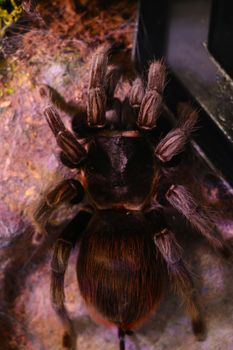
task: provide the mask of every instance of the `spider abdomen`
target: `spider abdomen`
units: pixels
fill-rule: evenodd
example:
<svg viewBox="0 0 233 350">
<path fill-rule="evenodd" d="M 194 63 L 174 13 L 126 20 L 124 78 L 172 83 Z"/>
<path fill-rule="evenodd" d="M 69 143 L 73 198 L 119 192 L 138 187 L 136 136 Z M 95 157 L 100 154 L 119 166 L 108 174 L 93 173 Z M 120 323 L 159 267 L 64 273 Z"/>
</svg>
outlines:
<svg viewBox="0 0 233 350">
<path fill-rule="evenodd" d="M 99 209 L 105 209 L 114 207 L 132 209 L 137 209 L 142 206 L 150 195 L 155 175 L 153 151 L 147 140 L 142 137 L 128 137 L 116 136 L 112 137 L 106 136 L 99 136 L 94 138 L 90 146 L 86 168 L 87 190 L 91 200 L 93 200 Z"/>
<path fill-rule="evenodd" d="M 130 329 L 136 327 L 149 316 L 153 312 L 160 301 L 163 293 L 164 275 L 164 269 L 150 235 L 150 230 L 146 223 L 142 214 L 135 212 L 127 212 L 123 210 L 105 210 L 100 212 L 91 220 L 84 238 L 81 242 L 77 266 L 77 274 L 80 291 L 87 304 L 93 308 L 107 320 L 123 329 Z"/>
</svg>

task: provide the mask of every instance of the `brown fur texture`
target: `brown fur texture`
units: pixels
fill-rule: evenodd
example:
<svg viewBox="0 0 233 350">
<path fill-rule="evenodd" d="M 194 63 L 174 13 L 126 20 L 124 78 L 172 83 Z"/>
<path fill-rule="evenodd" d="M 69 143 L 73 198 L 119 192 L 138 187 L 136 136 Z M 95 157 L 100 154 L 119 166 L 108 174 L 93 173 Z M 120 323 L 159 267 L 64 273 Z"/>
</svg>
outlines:
<svg viewBox="0 0 233 350">
<path fill-rule="evenodd" d="M 159 303 L 163 294 L 164 280 L 164 266 L 153 243 L 151 228 L 146 224 L 143 214 L 130 212 L 107 210 L 98 213 L 91 221 L 86 233 L 81 242 L 77 265 L 77 273 L 80 290 L 83 297 L 88 304 L 92 304 L 97 310 L 109 320 L 118 326 L 125 330 L 129 329 L 139 324 L 152 313 Z"/>
</svg>

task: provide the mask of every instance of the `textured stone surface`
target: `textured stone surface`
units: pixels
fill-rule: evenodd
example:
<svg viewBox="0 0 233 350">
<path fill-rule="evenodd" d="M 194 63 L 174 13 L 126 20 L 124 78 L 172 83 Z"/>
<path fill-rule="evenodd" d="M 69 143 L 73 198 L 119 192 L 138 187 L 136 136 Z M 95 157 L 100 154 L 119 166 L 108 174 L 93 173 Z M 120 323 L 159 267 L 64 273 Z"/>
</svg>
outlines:
<svg viewBox="0 0 233 350">
<path fill-rule="evenodd" d="M 121 17 L 116 10 L 99 12 L 100 18 L 96 13 L 81 25 L 70 6 L 64 7 L 64 2 L 54 1 L 50 9 L 41 3 L 40 11 L 47 21 L 47 28 L 34 30 L 19 37 L 21 45 L 15 53 L 7 56 L 5 61 L 1 63 L 0 138 L 1 142 L 0 155 L 0 254 L 0 350 L 62 350 L 61 342 L 63 330 L 51 306 L 49 293 L 50 273 L 50 260 L 53 243 L 57 233 L 36 245 L 33 239 L 31 212 L 39 197 L 50 184 L 62 177 L 70 176 L 71 172 L 59 164 L 54 139 L 43 117 L 42 112 L 47 102 L 41 100 L 38 91 L 38 86 L 43 83 L 49 84 L 65 97 L 71 106 L 81 102 L 87 86 L 88 70 L 92 45 L 96 40 L 99 44 L 108 38 L 105 27 L 101 27 L 102 15 L 109 27 L 109 31 L 115 39 L 122 39 L 129 48 L 132 35 L 132 18 L 130 6 Z M 184 255 L 192 271 L 196 286 L 200 293 L 208 326 L 208 339 L 201 343 L 196 342 L 192 333 L 190 323 L 183 310 L 182 304 L 169 290 L 156 315 L 142 327 L 131 338 L 127 337 L 126 344 L 128 350 L 177 349 L 202 350 L 233 350 L 233 272 L 232 265 L 225 262 L 211 250 L 206 242 L 196 234 L 178 217 L 172 214 L 171 220 L 180 243 L 184 248 Z M 191 185 L 192 191 L 199 197 L 203 203 L 216 211 L 218 215 L 217 223 L 226 239 L 233 238 L 233 190 L 213 175 L 200 160 L 188 156 L 179 174 L 177 182 Z M 71 257 L 65 281 L 66 303 L 78 332 L 77 349 L 103 349 L 110 350 L 119 349 L 116 329 L 107 329 L 94 323 L 90 318 L 79 294 L 75 274 L 75 263 L 77 251 Z M 61 112 L 65 124 L 70 125 L 70 117 Z M 94 31 L 99 25 L 90 24 L 98 22 L 101 29 L 99 37 Z M 68 212 L 64 209 L 59 216 L 63 221 Z M 49 17 L 50 11 L 56 15 L 53 19 Z M 116 26 L 121 28 L 117 38 Z"/>
</svg>

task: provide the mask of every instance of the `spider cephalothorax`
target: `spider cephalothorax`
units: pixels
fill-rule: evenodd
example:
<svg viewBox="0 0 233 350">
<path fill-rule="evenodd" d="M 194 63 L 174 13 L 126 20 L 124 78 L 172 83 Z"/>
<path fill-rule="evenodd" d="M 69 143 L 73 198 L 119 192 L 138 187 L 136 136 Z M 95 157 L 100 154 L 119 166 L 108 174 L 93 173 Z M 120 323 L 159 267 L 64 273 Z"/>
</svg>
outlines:
<svg viewBox="0 0 233 350">
<path fill-rule="evenodd" d="M 64 276 L 70 253 L 75 244 L 79 241 L 79 250 L 77 262 L 77 277 L 80 291 L 84 299 L 97 318 L 114 325 L 119 328 L 120 349 L 124 349 L 124 336 L 150 316 L 156 309 L 162 297 L 166 283 L 171 283 L 178 294 L 183 298 L 187 312 L 191 318 L 194 333 L 200 341 L 205 335 L 205 326 L 192 280 L 182 259 L 181 252 L 174 235 L 168 227 L 163 210 L 164 203 L 172 206 L 185 216 L 207 239 L 212 246 L 223 253 L 228 254 L 228 249 L 207 212 L 192 197 L 186 188 L 178 184 L 170 183 L 162 167 L 181 151 L 188 140 L 197 120 L 197 113 L 189 106 L 183 107 L 178 124 L 162 139 L 156 142 L 151 131 L 155 129 L 162 105 L 162 97 L 165 81 L 165 69 L 162 61 L 155 61 L 150 64 L 146 87 L 139 76 L 135 79 L 128 94 L 122 101 L 113 97 L 119 73 L 108 67 L 109 48 L 101 48 L 93 58 L 91 70 L 86 112 L 86 124 L 74 134 L 66 129 L 56 109 L 50 107 L 45 110 L 45 116 L 61 150 L 61 159 L 64 164 L 78 171 L 74 178 L 65 180 L 56 186 L 41 202 L 34 216 L 40 227 L 45 227 L 52 212 L 62 203 L 82 202 L 85 192 L 85 204 L 56 241 L 52 263 L 52 274 L 51 291 L 53 304 L 66 329 L 64 340 L 64 346 L 71 348 L 73 340 L 72 324 L 64 305 Z M 43 95 L 50 95 L 44 86 L 41 91 Z M 82 143 L 78 137 L 82 134 Z"/>
</svg>

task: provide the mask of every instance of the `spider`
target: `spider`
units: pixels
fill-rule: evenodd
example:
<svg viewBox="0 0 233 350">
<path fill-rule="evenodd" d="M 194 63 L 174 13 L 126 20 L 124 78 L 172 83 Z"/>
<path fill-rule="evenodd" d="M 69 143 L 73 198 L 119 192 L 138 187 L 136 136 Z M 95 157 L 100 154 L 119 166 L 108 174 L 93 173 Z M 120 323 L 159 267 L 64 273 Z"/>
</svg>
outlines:
<svg viewBox="0 0 233 350">
<path fill-rule="evenodd" d="M 62 181 L 42 199 L 33 216 L 43 231 L 52 213 L 63 203 L 84 203 L 81 209 L 56 240 L 51 265 L 51 295 L 52 303 L 64 326 L 63 346 L 69 348 L 74 348 L 74 331 L 68 312 L 65 307 L 64 278 L 70 254 L 75 245 L 79 242 L 79 250 L 77 260 L 77 278 L 80 292 L 93 317 L 102 323 L 116 326 L 118 330 L 120 350 L 125 350 L 125 335 L 130 334 L 157 310 L 167 284 L 171 284 L 175 292 L 183 299 L 187 313 L 191 319 L 193 332 L 198 340 L 203 340 L 207 332 L 196 290 L 189 272 L 182 258 L 181 250 L 171 229 L 168 225 L 164 207 L 170 205 L 184 216 L 209 242 L 212 247 L 226 256 L 230 254 L 228 248 L 207 211 L 193 198 L 188 189 L 178 183 L 171 183 L 164 170 L 167 163 L 183 150 L 197 121 L 197 112 L 187 105 L 183 108 L 177 125 L 158 141 L 154 140 L 153 133 L 162 108 L 162 96 L 165 84 L 165 67 L 162 61 L 156 60 L 149 65 L 147 84 L 138 76 L 132 83 L 128 95 L 121 101 L 113 96 L 119 76 L 109 65 L 110 48 L 101 47 L 94 56 L 91 64 L 85 123 L 78 126 L 75 133 L 66 129 L 51 98 L 51 105 L 45 109 L 44 114 L 61 151 L 61 160 L 66 166 L 77 170 L 74 177 Z M 41 87 L 41 95 L 50 95 L 45 87 Z"/>
</svg>

